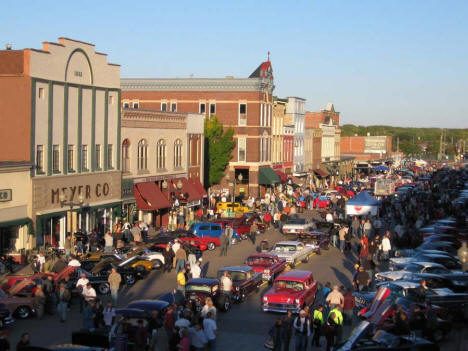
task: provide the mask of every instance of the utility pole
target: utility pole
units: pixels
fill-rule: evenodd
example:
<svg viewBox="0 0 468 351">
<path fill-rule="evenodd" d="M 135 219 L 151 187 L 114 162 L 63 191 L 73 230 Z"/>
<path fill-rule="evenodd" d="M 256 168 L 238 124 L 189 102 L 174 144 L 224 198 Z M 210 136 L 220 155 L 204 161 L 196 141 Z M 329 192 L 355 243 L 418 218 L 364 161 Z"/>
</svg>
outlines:
<svg viewBox="0 0 468 351">
<path fill-rule="evenodd" d="M 440 138 L 439 152 L 438 156 L 438 160 L 441 160 L 442 159 L 443 145 L 443 137 L 444 131 L 442 128 Z"/>
<path fill-rule="evenodd" d="M 398 135 L 397 138 L 397 151 L 399 154 L 400 149 L 399 148 L 400 139 Z"/>
</svg>

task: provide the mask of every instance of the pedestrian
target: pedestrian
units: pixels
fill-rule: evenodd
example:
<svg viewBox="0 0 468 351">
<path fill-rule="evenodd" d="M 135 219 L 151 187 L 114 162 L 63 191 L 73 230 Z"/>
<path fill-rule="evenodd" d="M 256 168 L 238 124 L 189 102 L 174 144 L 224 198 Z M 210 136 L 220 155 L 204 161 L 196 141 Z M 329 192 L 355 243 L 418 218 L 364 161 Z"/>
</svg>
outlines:
<svg viewBox="0 0 468 351">
<path fill-rule="evenodd" d="M 226 227 L 226 234 L 227 238 L 228 248 L 232 245 L 232 239 L 234 234 L 234 230 L 233 229 L 232 224 L 228 223 Z"/>
<path fill-rule="evenodd" d="M 355 264 L 354 266 L 354 270 L 352 278 L 352 282 L 354 290 L 357 291 L 358 291 L 357 276 L 359 272 L 359 268 L 360 266 L 359 264 Z"/>
<path fill-rule="evenodd" d="M 41 270 L 41 265 L 37 256 L 36 255 L 33 259 L 33 262 L 31 264 L 31 268 L 34 274 L 36 274 L 40 272 Z"/>
<path fill-rule="evenodd" d="M 111 274 L 109 275 L 108 280 L 109 285 L 113 304 L 117 307 L 118 299 L 118 293 L 122 280 L 121 276 L 114 267 L 111 270 Z"/>
<path fill-rule="evenodd" d="M 183 268 L 185 267 L 187 256 L 185 249 L 181 246 L 177 251 L 175 254 L 176 266 L 176 272 L 178 272 Z"/>
<path fill-rule="evenodd" d="M 71 295 L 70 291 L 66 288 L 65 284 L 61 283 L 59 287 L 59 290 L 57 294 L 57 302 L 58 300 L 57 310 L 60 318 L 60 322 L 64 323 L 66 320 L 68 305 L 71 299 Z"/>
<path fill-rule="evenodd" d="M 311 342 L 311 346 L 320 347 L 321 347 L 320 342 L 320 338 L 322 334 L 322 330 L 324 326 L 325 322 L 323 315 L 323 305 L 319 305 L 314 311 L 313 314 L 312 325 L 314 333 L 313 338 Z"/>
<path fill-rule="evenodd" d="M 195 264 L 197 260 L 195 253 L 195 250 L 191 249 L 193 248 L 197 247 L 196 246 L 195 242 L 193 241 L 194 240 L 190 241 L 190 250 L 188 250 L 188 254 L 187 259 L 190 267 L 194 265 L 196 265 Z"/>
<path fill-rule="evenodd" d="M 168 243 L 165 248 L 165 249 L 162 254 L 163 254 L 164 259 L 164 263 L 163 272 L 171 272 L 173 264 L 174 253 L 172 249 L 170 244 Z"/>
<path fill-rule="evenodd" d="M 41 285 L 38 285 L 34 294 L 34 306 L 36 311 L 36 315 L 38 319 L 42 319 L 43 315 L 44 315 L 45 309 L 46 298 Z"/>
<path fill-rule="evenodd" d="M 83 289 L 81 294 L 82 294 L 84 300 L 88 302 L 90 301 L 94 301 L 94 300 L 96 297 L 96 292 L 94 288 L 92 286 L 90 282 L 89 281 Z"/>
<path fill-rule="evenodd" d="M 88 300 L 90 301 L 85 301 L 85 305 L 83 309 L 83 328 L 89 331 L 93 331 L 94 329 L 94 307 L 95 303 L 94 300 Z"/>
<path fill-rule="evenodd" d="M 201 325 L 198 322 L 194 327 L 190 328 L 189 331 L 191 342 L 191 344 L 193 351 L 204 351 L 206 347 L 208 341 L 204 332 Z"/>
<path fill-rule="evenodd" d="M 140 230 L 139 223 L 137 222 L 135 222 L 133 228 L 132 227 L 131 232 L 133 239 L 133 240 L 137 245 L 141 243 L 142 241 L 141 228 Z"/>
<path fill-rule="evenodd" d="M 370 221 L 370 219 L 367 219 L 364 224 L 363 226 L 364 234 L 368 237 L 370 237 L 372 233 L 372 225 Z"/>
<path fill-rule="evenodd" d="M 288 310 L 286 315 L 282 317 L 282 325 L 281 323 L 282 331 L 282 347 L 283 347 L 282 351 L 289 351 L 289 347 L 292 334 L 293 330 L 293 325 L 294 319 L 291 310 Z"/>
<path fill-rule="evenodd" d="M 228 241 L 228 236 L 226 231 L 228 227 L 226 227 L 226 228 L 223 232 L 220 237 L 220 244 L 221 248 L 220 252 L 220 256 L 226 256 L 229 242 Z"/>
<path fill-rule="evenodd" d="M 111 234 L 110 230 L 107 230 L 105 235 L 104 236 L 105 245 L 104 250 L 106 252 L 111 252 L 113 249 L 114 243 L 114 239 L 112 235 Z"/>
<path fill-rule="evenodd" d="M 344 298 L 342 294 L 339 290 L 339 288 L 336 284 L 333 288 L 333 291 L 330 292 L 326 298 L 326 302 L 330 307 L 338 305 L 338 306 L 342 306 L 344 302 Z"/>
<path fill-rule="evenodd" d="M 383 238 L 382 241 L 382 259 L 383 261 L 387 261 L 389 259 L 391 250 L 392 249 L 390 239 L 390 233 L 388 230 L 387 232 Z"/>
<path fill-rule="evenodd" d="M 275 322 L 274 324 L 269 330 L 268 334 L 273 344 L 273 350 L 276 351 L 282 351 L 282 321 L 281 317 L 278 317 Z"/>
<path fill-rule="evenodd" d="M 216 349 L 216 344 L 217 326 L 210 312 L 209 311 L 203 321 L 203 327 L 208 343 L 208 351 L 215 351 Z"/>
<path fill-rule="evenodd" d="M 198 260 L 197 260 L 194 265 L 191 266 L 190 271 L 192 279 L 195 279 L 200 278 L 201 274 L 201 269 L 200 264 L 202 263 Z"/>
<path fill-rule="evenodd" d="M 147 241 L 148 237 L 148 232 L 149 228 L 147 224 L 143 221 L 141 221 L 139 225 L 139 226 L 141 230 L 142 241 L 145 242 Z"/>
<path fill-rule="evenodd" d="M 165 326 L 163 325 L 159 325 L 156 331 L 157 332 L 152 334 L 150 351 L 169 351 L 169 337 L 168 332 Z"/>
<path fill-rule="evenodd" d="M 365 243 L 363 239 L 361 239 L 361 247 L 360 251 L 359 256 L 361 263 L 362 264 L 367 261 L 369 254 L 368 244 Z"/>
<path fill-rule="evenodd" d="M 205 303 L 200 312 L 201 316 L 205 319 L 207 315 L 209 311 L 210 312 L 213 319 L 216 320 L 217 316 L 217 312 L 216 308 L 213 303 L 213 301 L 210 296 L 205 298 Z"/>
<path fill-rule="evenodd" d="M 8 330 L 6 329 L 0 331 L 0 351 L 10 351 L 10 344 L 7 338 L 8 334 Z"/>
<path fill-rule="evenodd" d="M 22 351 L 28 349 L 30 345 L 30 337 L 29 333 L 26 332 L 22 334 L 20 339 L 16 346 L 16 351 Z"/>
<path fill-rule="evenodd" d="M 148 335 L 147 329 L 144 327 L 143 320 L 142 321 L 141 319 L 137 321 L 137 328 L 135 332 L 134 333 L 134 346 L 135 344 L 134 350 L 137 351 L 146 351 L 146 350 Z"/>
<path fill-rule="evenodd" d="M 189 333 L 187 328 L 182 328 L 180 334 L 180 341 L 177 347 L 179 351 L 190 351 L 190 342 Z"/>
<path fill-rule="evenodd" d="M 110 301 L 108 301 L 107 304 L 102 313 L 103 313 L 103 318 L 105 327 L 110 331 L 110 329 L 113 324 L 114 320 L 116 316 L 116 312 L 113 303 Z"/>
<path fill-rule="evenodd" d="M 177 290 L 181 292 L 182 294 L 186 294 L 185 293 L 186 277 L 185 276 L 186 270 L 184 266 L 177 274 L 176 278 L 177 280 Z"/>
<path fill-rule="evenodd" d="M 333 346 L 334 348 L 336 338 L 337 330 L 338 327 L 335 321 L 335 314 L 332 312 L 329 313 L 326 323 L 326 328 L 325 332 L 327 344 L 326 345 L 326 351 L 330 351 Z"/>
<path fill-rule="evenodd" d="M 342 253 L 344 253 L 345 243 L 345 237 L 347 232 L 345 226 L 341 226 L 339 232 L 339 248 Z"/>
<path fill-rule="evenodd" d="M 253 245 L 255 245 L 256 241 L 256 236 L 258 231 L 258 227 L 256 221 L 254 220 L 250 228 L 250 238 Z"/>
<path fill-rule="evenodd" d="M 359 232 L 360 224 L 358 219 L 355 215 L 354 217 L 351 225 L 352 231 L 352 236 L 359 238 L 360 238 Z"/>
<path fill-rule="evenodd" d="M 357 287 L 357 291 L 362 291 L 365 289 L 366 291 L 369 287 L 371 282 L 371 280 L 368 273 L 365 271 L 364 266 L 360 266 L 359 268 L 359 272 L 357 275 L 356 279 Z"/>
<path fill-rule="evenodd" d="M 336 326 L 334 335 L 335 337 L 334 344 L 335 344 L 340 341 L 341 341 L 342 332 L 343 316 L 341 310 L 341 305 L 337 305 L 332 308 L 332 309 L 329 314 L 334 316 L 332 318 Z"/>
<path fill-rule="evenodd" d="M 68 261 L 70 257 L 71 251 L 73 246 L 73 242 L 72 237 L 68 234 L 65 239 L 64 243 L 65 257 L 66 261 Z"/>
<path fill-rule="evenodd" d="M 85 273 L 81 273 L 81 278 L 77 280 L 76 287 L 76 289 L 77 287 L 80 298 L 80 312 L 82 312 L 85 305 L 85 301 L 82 294 L 83 290 L 89 282 L 89 281 L 87 278 Z"/>
<path fill-rule="evenodd" d="M 228 271 L 224 271 L 223 275 L 220 280 L 221 291 L 223 295 L 231 296 L 232 292 L 232 281 L 229 275 L 229 273 Z"/>
<path fill-rule="evenodd" d="M 103 311 L 104 311 L 104 307 L 102 302 L 100 298 L 96 298 L 93 313 L 94 311 L 94 325 L 96 329 L 98 329 L 105 326 Z"/>
<path fill-rule="evenodd" d="M 295 332 L 295 347 L 296 351 L 306 351 L 308 338 L 311 332 L 310 327 L 310 320 L 306 318 L 306 312 L 303 310 L 301 310 L 298 317 L 295 318 L 293 325 Z"/>
<path fill-rule="evenodd" d="M 413 309 L 413 312 L 409 322 L 410 329 L 416 333 L 414 334 L 418 337 L 422 337 L 425 329 L 426 323 L 426 318 L 423 311 L 421 310 L 420 306 L 416 304 Z"/>
<path fill-rule="evenodd" d="M 344 323 L 347 325 L 352 325 L 353 317 L 353 311 L 355 307 L 355 298 L 350 288 L 347 288 L 345 293 L 344 296 L 343 313 L 344 317 Z"/>
</svg>

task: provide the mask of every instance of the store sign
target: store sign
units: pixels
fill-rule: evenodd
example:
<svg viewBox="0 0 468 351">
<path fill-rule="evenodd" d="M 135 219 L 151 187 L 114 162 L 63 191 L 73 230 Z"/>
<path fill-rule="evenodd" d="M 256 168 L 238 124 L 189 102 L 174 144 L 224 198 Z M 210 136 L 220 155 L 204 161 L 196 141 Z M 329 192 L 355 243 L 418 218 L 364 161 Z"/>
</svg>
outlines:
<svg viewBox="0 0 468 351">
<path fill-rule="evenodd" d="M 366 136 L 364 142 L 364 152 L 367 153 L 385 153 L 386 151 L 387 137 L 385 136 Z"/>
<path fill-rule="evenodd" d="M 51 203 L 56 204 L 60 203 L 60 195 L 63 194 L 67 201 L 73 202 L 78 200 L 80 196 L 86 201 L 92 199 L 92 191 L 94 196 L 98 199 L 102 197 L 105 197 L 109 194 L 110 188 L 108 183 L 99 184 L 99 183 L 94 185 L 76 185 L 67 187 L 55 188 L 51 188 Z"/>
<path fill-rule="evenodd" d="M 133 197 L 133 188 L 134 186 L 133 179 L 123 179 L 122 182 L 122 199 L 126 198 L 130 198 Z"/>
<path fill-rule="evenodd" d="M 12 189 L 0 189 L 0 202 L 4 202 L 11 201 L 12 199 Z"/>
</svg>

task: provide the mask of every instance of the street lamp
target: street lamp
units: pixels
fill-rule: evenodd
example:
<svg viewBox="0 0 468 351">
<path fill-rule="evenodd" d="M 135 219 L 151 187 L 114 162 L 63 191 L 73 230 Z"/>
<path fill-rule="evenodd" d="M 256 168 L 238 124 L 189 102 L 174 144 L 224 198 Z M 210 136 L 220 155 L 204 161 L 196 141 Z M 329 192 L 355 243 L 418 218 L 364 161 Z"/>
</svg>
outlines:
<svg viewBox="0 0 468 351">
<path fill-rule="evenodd" d="M 84 198 L 82 194 L 79 194 L 78 201 L 79 202 L 68 201 L 66 196 L 63 192 L 60 196 L 60 204 L 62 208 L 65 206 L 69 206 L 70 210 L 69 209 L 70 213 L 73 212 L 73 208 L 75 207 L 79 207 L 81 209 L 84 205 Z M 83 229 L 83 223 L 80 223 L 81 228 L 79 229 Z M 65 228 L 68 229 L 68 224 L 67 222 Z M 70 226 L 70 232 L 72 229 L 70 224 Z M 83 222 L 83 217 L 82 220 Z"/>
</svg>

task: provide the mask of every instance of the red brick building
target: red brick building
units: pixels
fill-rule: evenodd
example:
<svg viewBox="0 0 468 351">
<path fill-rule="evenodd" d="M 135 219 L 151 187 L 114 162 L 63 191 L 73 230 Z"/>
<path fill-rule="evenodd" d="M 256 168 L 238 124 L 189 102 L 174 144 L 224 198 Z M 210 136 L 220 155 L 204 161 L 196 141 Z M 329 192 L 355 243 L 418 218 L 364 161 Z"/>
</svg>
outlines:
<svg viewBox="0 0 468 351">
<path fill-rule="evenodd" d="M 294 153 L 294 125 L 284 126 L 283 141 L 283 168 L 286 173 L 292 175 L 293 171 Z"/>
<path fill-rule="evenodd" d="M 261 184 L 277 181 L 277 178 L 272 179 L 271 162 L 272 93 L 274 88 L 271 61 L 264 61 L 248 78 L 237 78 L 231 77 L 219 78 L 156 79 L 144 78 L 140 79 L 128 78 L 121 80 L 122 102 L 124 108 L 146 109 L 176 112 L 201 113 L 207 118 L 216 116 L 225 128 L 233 126 L 236 143 L 228 168 L 229 180 L 224 179 L 216 189 L 233 189 L 235 178 L 237 193 L 241 192 L 245 195 L 251 194 L 255 196 L 260 193 L 260 186 L 267 186 L 272 184 Z M 240 173 L 242 180 L 238 181 Z"/>
<path fill-rule="evenodd" d="M 392 152 L 392 136 L 353 136 L 349 137 L 341 137 L 341 152 L 344 153 L 362 154 L 366 153 L 373 154 L 388 154 Z"/>
</svg>

